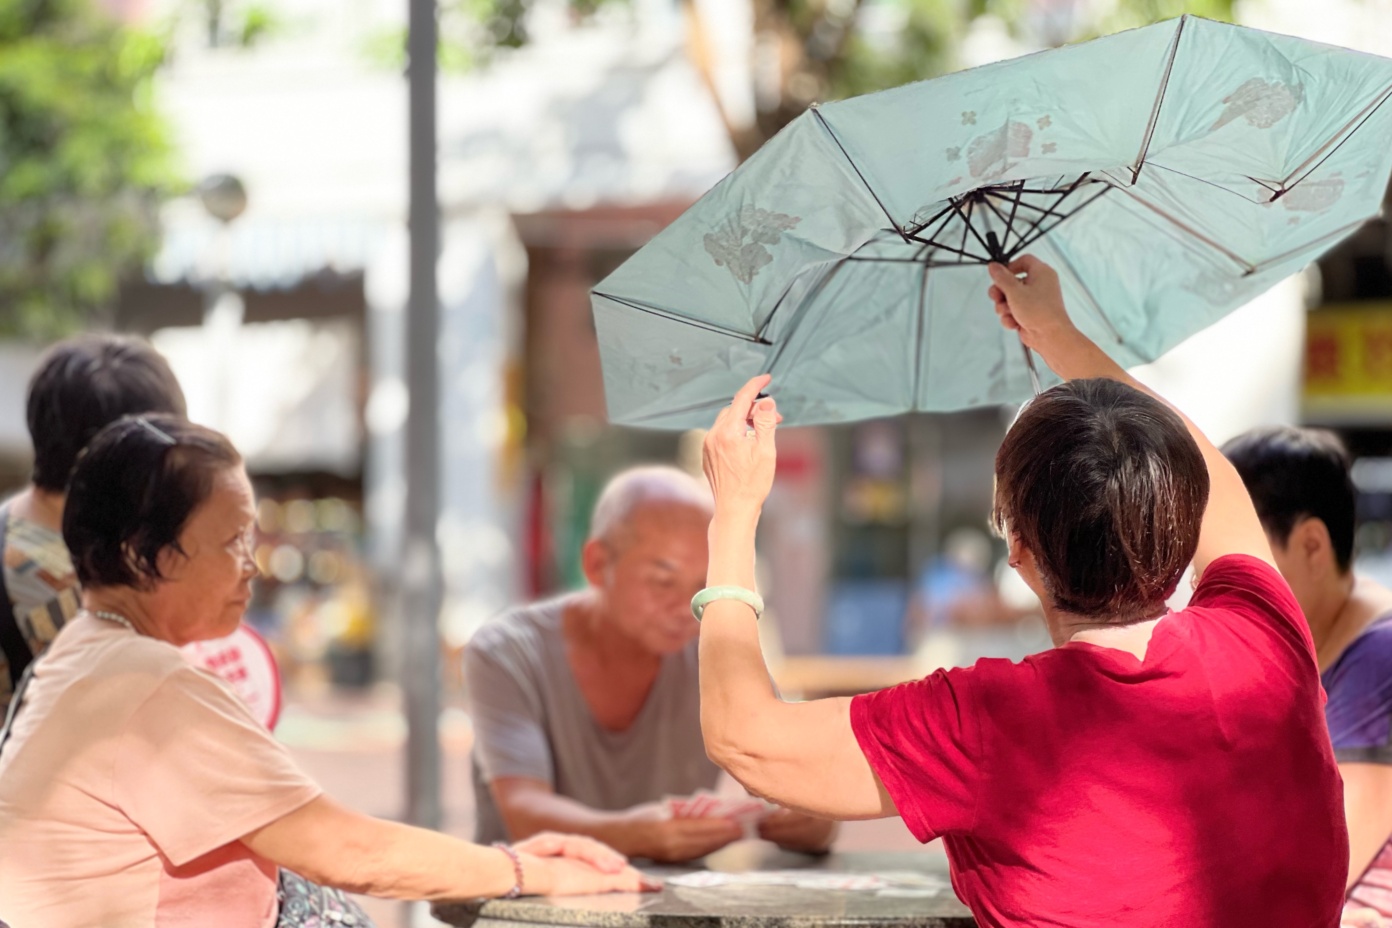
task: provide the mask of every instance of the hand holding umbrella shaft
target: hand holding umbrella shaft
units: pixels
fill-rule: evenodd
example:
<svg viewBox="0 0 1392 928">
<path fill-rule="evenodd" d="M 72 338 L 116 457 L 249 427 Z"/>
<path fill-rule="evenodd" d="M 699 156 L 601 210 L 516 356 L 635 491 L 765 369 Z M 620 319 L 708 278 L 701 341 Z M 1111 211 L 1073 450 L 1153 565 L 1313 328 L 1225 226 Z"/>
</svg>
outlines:
<svg viewBox="0 0 1392 928">
<path fill-rule="evenodd" d="M 1046 363 L 1051 363 L 1048 352 L 1056 343 L 1080 336 L 1068 316 L 1056 272 L 1049 265 L 1027 254 L 1015 260 L 1008 266 L 993 262 L 988 269 L 994 285 L 989 290 L 1002 324 L 1008 329 L 1018 332 L 1025 346 L 1045 356 Z"/>
<path fill-rule="evenodd" d="M 1093 377 L 1119 379 L 1140 387 L 1122 368 L 1073 325 L 1064 302 L 1057 274 L 1048 264 L 1030 255 L 1018 257 L 1007 266 L 992 264 L 988 267 L 993 283 L 989 291 L 1002 326 L 1018 333 L 1023 344 L 1038 353 L 1055 373 L 1066 380 Z"/>
</svg>

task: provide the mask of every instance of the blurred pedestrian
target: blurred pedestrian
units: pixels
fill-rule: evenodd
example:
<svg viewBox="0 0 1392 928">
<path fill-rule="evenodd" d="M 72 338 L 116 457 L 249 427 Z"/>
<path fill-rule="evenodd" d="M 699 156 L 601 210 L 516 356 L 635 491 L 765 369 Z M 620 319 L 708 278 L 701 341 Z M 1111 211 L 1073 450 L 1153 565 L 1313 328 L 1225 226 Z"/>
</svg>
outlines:
<svg viewBox="0 0 1392 928">
<path fill-rule="evenodd" d="M 510 848 L 488 848 L 351 811 L 324 795 L 222 681 L 187 664 L 178 648 L 186 643 L 227 636 L 241 621 L 256 570 L 251 554 L 255 501 L 240 457 L 224 436 L 176 417 L 150 416 L 119 419 L 95 437 L 72 470 L 62 532 L 83 590 L 83 607 L 22 679 L 0 740 L 0 906 L 13 928 L 138 928 L 166 924 L 262 928 L 369 922 L 342 891 L 420 899 L 637 890 L 645 884 L 620 855 L 588 839 L 544 835 Z"/>
<path fill-rule="evenodd" d="M 66 484 L 77 454 L 100 429 L 124 415 L 149 412 L 185 415 L 185 398 L 165 359 L 144 341 L 130 337 L 88 334 L 59 342 L 45 354 L 28 386 L 27 423 L 34 452 L 32 483 L 0 508 L 0 544 L 3 548 L 3 571 L 0 575 L 0 718 L 8 705 L 11 692 L 29 663 L 53 638 L 78 609 L 80 593 L 71 561 L 61 536 Z"/>
<path fill-rule="evenodd" d="M 711 514 L 710 492 L 692 476 L 671 467 L 638 467 L 616 475 L 600 495 L 581 559 L 589 587 L 542 603 L 520 607 L 482 627 L 465 651 L 465 673 L 475 730 L 474 779 L 479 841 L 519 838 L 544 830 L 593 836 L 629 855 L 663 861 L 685 861 L 704 856 L 742 837 L 740 824 L 721 817 L 672 818 L 660 800 L 715 788 L 721 772 L 707 757 L 701 735 L 697 667 L 697 625 L 689 610 L 690 597 L 702 586 L 707 564 L 707 528 Z M 836 828 L 832 822 L 781 810 L 759 823 L 759 836 L 792 850 L 819 852 L 828 849 Z"/>
<path fill-rule="evenodd" d="M 1190 421 L 1149 392 L 1071 324 L 1053 268 L 1026 256 L 1006 267 L 991 265 L 992 297 L 1001 320 L 1066 381 L 1028 402 L 997 451 L 994 518 L 1014 565 L 1040 599 L 1055 648 L 1017 662 L 989 658 L 871 695 L 788 704 L 777 699 L 760 656 L 755 620 L 762 605 L 754 590 L 754 531 L 775 470 L 776 403 L 755 398 L 770 380 L 763 375 L 742 388 L 706 437 L 705 464 L 715 495 L 708 588 L 700 594 L 702 722 L 710 755 L 756 794 L 817 814 L 850 819 L 900 814 L 920 842 L 943 837 L 955 889 L 983 928 L 1145 926 L 1308 928 L 1338 923 L 1349 856 L 1339 776 L 1325 724 L 1314 646 L 1298 603 L 1278 571 L 1265 533 L 1237 471 Z M 1164 605 L 1191 560 L 1199 581 L 1187 609 L 1170 613 Z"/>
<path fill-rule="evenodd" d="M 1344 806 L 1350 841 L 1346 921 L 1358 909 L 1363 923 L 1374 913 L 1386 923 L 1392 923 L 1392 591 L 1352 571 L 1357 501 L 1347 452 L 1337 437 L 1328 431 L 1281 426 L 1253 430 L 1228 442 L 1222 450 L 1242 476 L 1270 542 L 1276 565 L 1289 583 L 1310 628 L 1327 698 L 1324 713 L 1344 786 Z"/>
</svg>

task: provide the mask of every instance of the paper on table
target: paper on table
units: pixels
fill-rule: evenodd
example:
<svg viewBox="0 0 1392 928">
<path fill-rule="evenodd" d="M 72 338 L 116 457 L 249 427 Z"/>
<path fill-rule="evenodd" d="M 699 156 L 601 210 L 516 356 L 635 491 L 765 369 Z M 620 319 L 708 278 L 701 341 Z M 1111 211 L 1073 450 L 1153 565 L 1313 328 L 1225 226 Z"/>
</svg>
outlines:
<svg viewBox="0 0 1392 928">
<path fill-rule="evenodd" d="M 669 885 L 691 888 L 708 888 L 722 886 L 788 886 L 801 889 L 874 892 L 889 895 L 935 895 L 948 885 L 938 876 L 910 871 L 897 871 L 877 873 L 845 873 L 797 870 L 732 873 L 704 871 L 667 877 L 664 881 Z"/>
</svg>

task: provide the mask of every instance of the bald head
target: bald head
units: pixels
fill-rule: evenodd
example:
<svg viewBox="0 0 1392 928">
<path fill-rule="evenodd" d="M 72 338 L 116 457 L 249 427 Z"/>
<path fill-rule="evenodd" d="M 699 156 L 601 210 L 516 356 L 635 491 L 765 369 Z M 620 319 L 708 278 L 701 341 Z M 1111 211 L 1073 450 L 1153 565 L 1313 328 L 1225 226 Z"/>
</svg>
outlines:
<svg viewBox="0 0 1392 928">
<path fill-rule="evenodd" d="M 596 505 L 591 522 L 590 539 L 605 541 L 616 546 L 622 546 L 639 516 L 654 509 L 677 507 L 698 510 L 708 518 L 714 507 L 709 487 L 702 481 L 675 467 L 650 465 L 628 469 L 614 476 L 604 488 Z"/>
</svg>

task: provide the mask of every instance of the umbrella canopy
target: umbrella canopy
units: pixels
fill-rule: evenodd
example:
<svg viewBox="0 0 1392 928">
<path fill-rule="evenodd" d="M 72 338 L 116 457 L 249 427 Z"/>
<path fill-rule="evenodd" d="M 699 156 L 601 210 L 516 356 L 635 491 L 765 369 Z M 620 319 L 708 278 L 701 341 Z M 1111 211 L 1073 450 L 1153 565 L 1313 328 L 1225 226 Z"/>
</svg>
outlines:
<svg viewBox="0 0 1392 928">
<path fill-rule="evenodd" d="M 1188 16 L 1180 19 L 819 107 L 802 115 L 595 288 L 592 297 L 610 417 L 617 423 L 659 428 L 706 427 L 736 388 L 757 373 L 770 372 L 786 424 L 814 424 L 1023 401 L 1032 393 L 1026 359 L 1015 336 L 1000 327 L 987 296 L 986 262 L 1030 252 L 1057 267 L 1074 322 L 1125 367 L 1148 362 L 1302 267 L 1379 213 L 1392 161 L 1392 60 Z"/>
</svg>

